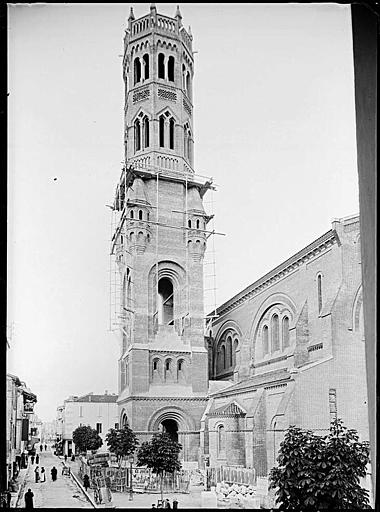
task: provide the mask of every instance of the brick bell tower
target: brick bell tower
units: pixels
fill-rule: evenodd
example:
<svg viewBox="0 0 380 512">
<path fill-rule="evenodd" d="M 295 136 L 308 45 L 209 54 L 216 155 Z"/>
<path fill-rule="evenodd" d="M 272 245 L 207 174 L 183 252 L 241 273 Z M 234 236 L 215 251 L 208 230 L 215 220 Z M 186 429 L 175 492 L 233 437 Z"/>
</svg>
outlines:
<svg viewBox="0 0 380 512">
<path fill-rule="evenodd" d="M 192 86 L 194 67 L 191 32 L 183 27 L 181 14 L 178 6 L 174 18 L 158 14 L 155 5 L 151 4 L 150 13 L 136 20 L 131 7 L 124 42 L 123 77 L 125 84 L 125 164 L 117 187 L 113 206 L 116 223 L 113 233 L 111 252 L 115 257 L 119 287 L 118 316 L 121 348 L 119 362 L 119 424 L 127 423 L 146 441 L 154 431 L 165 430 L 183 444 L 182 458 L 185 462 L 196 463 L 199 459 L 199 440 L 200 420 L 207 402 L 208 380 L 208 355 L 204 340 L 203 257 L 206 246 L 208 217 L 203 206 L 203 196 L 213 184 L 196 176 L 193 167 L 193 121 Z"/>
</svg>

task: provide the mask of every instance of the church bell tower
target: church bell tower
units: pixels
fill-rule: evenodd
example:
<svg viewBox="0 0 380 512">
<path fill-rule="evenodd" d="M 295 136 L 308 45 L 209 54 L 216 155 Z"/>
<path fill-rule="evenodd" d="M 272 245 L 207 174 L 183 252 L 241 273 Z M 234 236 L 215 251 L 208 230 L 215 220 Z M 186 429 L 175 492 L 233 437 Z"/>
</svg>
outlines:
<svg viewBox="0 0 380 512">
<path fill-rule="evenodd" d="M 203 195 L 213 186 L 211 182 L 197 176 L 194 170 L 194 143 L 192 89 L 194 66 L 191 31 L 184 28 L 178 6 L 174 18 L 158 14 L 153 3 L 147 15 L 135 20 L 132 7 L 124 40 L 123 76 L 125 87 L 124 126 L 125 164 L 116 191 L 113 207 L 115 219 L 111 251 L 116 263 L 119 290 L 117 312 L 120 341 L 119 374 L 119 405 L 120 423 L 128 423 L 143 441 L 154 431 L 165 430 L 182 443 L 182 460 L 195 463 L 198 459 L 200 419 L 206 405 L 208 386 L 208 355 L 204 339 L 203 260 L 208 232 L 207 225 L 210 219 L 203 206 Z"/>
</svg>

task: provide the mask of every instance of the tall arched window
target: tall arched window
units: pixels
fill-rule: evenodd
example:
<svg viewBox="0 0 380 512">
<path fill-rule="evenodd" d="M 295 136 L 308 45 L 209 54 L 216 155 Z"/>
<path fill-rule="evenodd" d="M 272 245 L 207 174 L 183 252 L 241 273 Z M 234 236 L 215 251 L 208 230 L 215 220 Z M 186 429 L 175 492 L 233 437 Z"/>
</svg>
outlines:
<svg viewBox="0 0 380 512">
<path fill-rule="evenodd" d="M 169 56 L 168 61 L 168 80 L 174 82 L 174 58 L 173 56 Z"/>
<path fill-rule="evenodd" d="M 200 223 L 199 219 L 197 219 L 196 224 L 196 228 L 199 229 L 200 227 Z"/>
<path fill-rule="evenodd" d="M 222 368 L 225 369 L 226 367 L 226 348 L 224 344 L 221 348 L 222 360 Z"/>
<path fill-rule="evenodd" d="M 143 218 L 143 214 L 142 210 L 139 210 L 138 216 L 139 214 L 139 220 L 142 220 Z"/>
<path fill-rule="evenodd" d="M 164 138 L 165 123 L 165 119 L 163 115 L 159 117 L 159 143 L 160 147 L 164 147 L 165 137 Z"/>
<path fill-rule="evenodd" d="M 145 148 L 149 147 L 149 120 L 147 116 L 145 116 L 143 120 L 143 124 L 144 142 L 144 146 Z"/>
<path fill-rule="evenodd" d="M 285 348 L 289 346 L 289 318 L 286 316 L 284 316 L 282 322 L 282 344 L 283 348 Z"/>
<path fill-rule="evenodd" d="M 144 54 L 143 58 L 144 66 L 144 80 L 149 79 L 149 56 L 148 54 Z"/>
<path fill-rule="evenodd" d="M 223 425 L 220 425 L 218 428 L 218 455 L 224 455 L 225 453 L 226 446 L 225 445 L 225 429 Z"/>
<path fill-rule="evenodd" d="M 268 326 L 264 325 L 262 332 L 263 354 L 265 355 L 269 353 L 269 331 Z"/>
<path fill-rule="evenodd" d="M 317 282 L 318 300 L 318 310 L 320 314 L 322 310 L 323 301 L 322 300 L 322 277 L 320 273 L 317 277 Z"/>
<path fill-rule="evenodd" d="M 189 219 L 188 222 L 188 227 L 191 228 L 192 226 L 191 219 Z"/>
<path fill-rule="evenodd" d="M 169 125 L 169 145 L 170 149 L 174 149 L 174 138 L 175 122 L 173 118 L 170 118 Z"/>
<path fill-rule="evenodd" d="M 166 79 L 165 78 L 165 58 L 164 54 L 160 53 L 158 55 L 158 78 Z"/>
<path fill-rule="evenodd" d="M 229 366 L 232 367 L 233 365 L 233 352 L 232 339 L 233 338 L 229 337 L 227 339 L 227 345 L 229 361 Z"/>
<path fill-rule="evenodd" d="M 279 344 L 280 346 L 279 339 L 279 318 L 277 314 L 272 315 L 271 324 L 271 344 L 272 352 L 273 352 L 280 349 Z"/>
<path fill-rule="evenodd" d="M 236 357 L 238 349 L 238 340 L 236 339 L 234 340 L 233 351 L 233 364 L 234 368 L 236 364 Z"/>
<path fill-rule="evenodd" d="M 134 212 L 132 209 L 130 212 L 130 218 L 133 219 L 134 217 Z"/>
<path fill-rule="evenodd" d="M 140 60 L 137 56 L 134 61 L 134 85 L 136 85 L 141 79 L 141 65 Z"/>
<path fill-rule="evenodd" d="M 191 83 L 190 74 L 191 73 L 187 72 L 186 79 L 186 88 L 188 97 L 191 99 Z"/>
<path fill-rule="evenodd" d="M 162 324 L 171 325 L 173 324 L 173 312 L 174 308 L 173 291 L 173 286 L 171 280 L 165 277 L 160 279 L 158 285 L 158 294 L 159 298 L 158 309 L 158 323 L 162 325 Z"/>
<path fill-rule="evenodd" d="M 184 63 L 182 66 L 182 87 L 185 92 L 186 89 L 186 69 Z"/>
<path fill-rule="evenodd" d="M 141 130 L 140 121 L 137 119 L 134 124 L 135 130 L 135 151 L 139 151 L 141 148 Z"/>
</svg>

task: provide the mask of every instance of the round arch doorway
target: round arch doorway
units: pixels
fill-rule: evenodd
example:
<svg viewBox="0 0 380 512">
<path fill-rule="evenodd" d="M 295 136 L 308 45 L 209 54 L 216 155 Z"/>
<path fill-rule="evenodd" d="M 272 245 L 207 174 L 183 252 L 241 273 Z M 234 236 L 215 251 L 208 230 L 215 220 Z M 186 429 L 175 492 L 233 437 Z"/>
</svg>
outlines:
<svg viewBox="0 0 380 512">
<path fill-rule="evenodd" d="M 169 434 L 172 439 L 177 442 L 178 442 L 178 424 L 176 420 L 172 419 L 165 419 L 165 420 L 161 422 L 160 426 L 161 426 L 163 432 Z"/>
</svg>

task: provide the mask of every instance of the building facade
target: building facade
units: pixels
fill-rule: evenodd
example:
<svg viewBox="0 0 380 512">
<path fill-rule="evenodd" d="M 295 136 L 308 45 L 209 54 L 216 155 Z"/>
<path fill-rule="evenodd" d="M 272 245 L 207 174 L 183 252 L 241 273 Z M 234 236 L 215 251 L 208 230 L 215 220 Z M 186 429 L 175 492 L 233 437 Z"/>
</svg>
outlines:
<svg viewBox="0 0 380 512">
<path fill-rule="evenodd" d="M 207 226 L 210 219 L 203 206 L 203 196 L 213 185 L 197 176 L 193 168 L 193 126 L 192 83 L 194 68 L 191 31 L 185 31 L 178 7 L 174 18 L 159 15 L 153 3 L 148 14 L 136 20 L 131 9 L 124 42 L 123 76 L 125 84 L 125 165 L 116 188 L 113 210 L 114 225 L 111 252 L 114 259 L 116 280 L 114 292 L 115 324 L 120 334 L 118 420 L 121 425 L 128 423 L 142 440 L 159 430 L 167 431 L 184 445 L 181 454 L 184 465 L 217 466 L 228 465 L 254 468 L 259 475 L 266 475 L 274 464 L 285 429 L 292 424 L 327 434 L 332 419 L 340 416 L 348 427 L 357 429 L 362 439 L 368 439 L 367 402 L 362 299 L 359 217 L 355 216 L 334 220 L 329 231 L 218 308 L 212 326 L 204 334 L 203 287 L 203 258 L 209 233 Z"/>
<path fill-rule="evenodd" d="M 207 366 L 208 356 L 204 343 L 203 320 L 203 257 L 206 246 L 207 224 L 210 219 L 203 207 L 203 196 L 213 184 L 197 177 L 193 169 L 193 122 L 192 83 L 194 68 L 191 33 L 182 26 L 182 17 L 178 8 L 174 18 L 159 15 L 153 3 L 148 15 L 135 21 L 132 8 L 124 41 L 123 75 L 125 84 L 125 166 L 117 186 L 113 208 L 116 220 L 111 250 L 117 262 L 119 297 L 118 310 L 120 339 L 119 380 L 119 411 L 121 424 L 128 422 L 142 437 L 161 428 L 182 442 L 184 462 L 198 463 L 200 420 L 207 402 L 208 384 Z"/>
<path fill-rule="evenodd" d="M 255 468 L 257 472 L 264 475 L 273 467 L 284 431 L 290 424 L 327 434 L 332 418 L 341 417 L 347 426 L 358 430 L 362 440 L 368 440 L 367 400 L 362 298 L 359 217 L 352 216 L 333 221 L 332 229 L 241 292 L 217 309 L 218 316 L 207 338 L 211 354 L 209 372 L 213 379 L 226 382 L 226 387 L 210 395 L 208 406 L 202 419 L 203 447 L 213 465 L 232 464 Z"/>
<path fill-rule="evenodd" d="M 76 396 L 72 396 L 64 401 L 64 405 L 57 408 L 56 432 L 56 448 L 58 453 L 70 456 L 77 451 L 72 436 L 74 430 L 80 426 L 90 426 L 95 429 L 104 442 L 99 451 L 107 450 L 106 440 L 105 438 L 110 428 L 115 428 L 118 424 L 117 395 L 106 392 L 102 395 L 98 395 L 93 393 L 89 393 L 80 397 Z"/>
<path fill-rule="evenodd" d="M 37 401 L 37 397 L 30 390 L 17 376 L 8 373 L 6 377 L 7 385 L 7 397 L 6 401 L 7 409 L 7 416 L 6 429 L 7 477 L 9 481 L 18 475 L 20 468 L 26 467 L 26 459 L 25 455 L 33 449 L 36 441 L 37 427 L 34 420 L 34 406 Z"/>
</svg>

